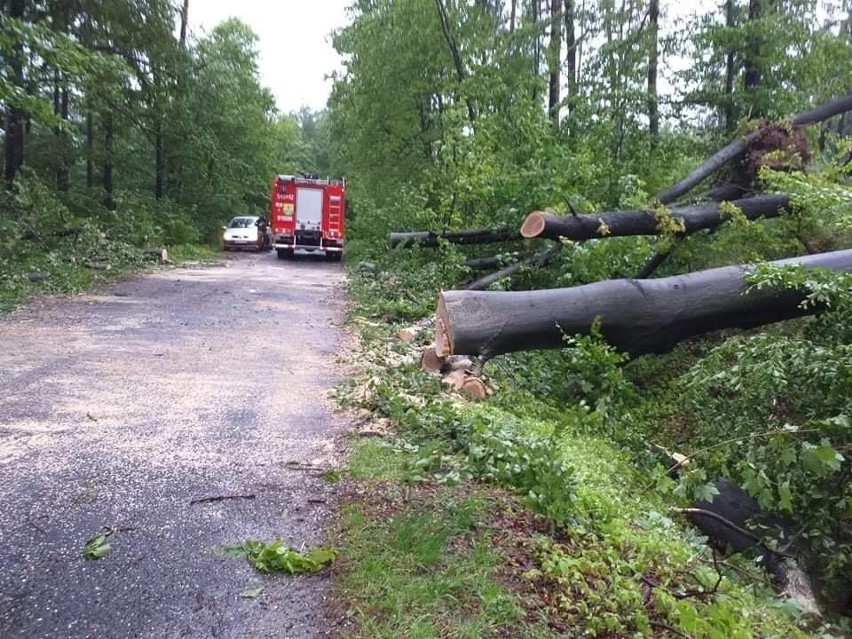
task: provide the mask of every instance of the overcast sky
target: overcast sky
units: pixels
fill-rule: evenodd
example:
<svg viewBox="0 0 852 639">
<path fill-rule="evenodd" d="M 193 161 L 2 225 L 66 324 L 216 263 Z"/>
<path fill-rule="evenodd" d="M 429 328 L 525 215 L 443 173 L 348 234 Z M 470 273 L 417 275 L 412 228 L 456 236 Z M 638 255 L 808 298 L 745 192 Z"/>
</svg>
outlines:
<svg viewBox="0 0 852 639">
<path fill-rule="evenodd" d="M 352 0 L 189 0 L 190 27 L 198 37 L 229 17 L 236 17 L 249 25 L 259 37 L 260 71 L 262 84 L 272 90 L 280 110 L 286 113 L 297 111 L 303 105 L 317 111 L 325 108 L 331 85 L 326 76 L 340 67 L 339 59 L 330 42 L 330 32 L 348 23 L 346 8 Z M 709 10 L 719 4 L 719 0 L 663 0 L 663 31 L 677 27 L 676 20 L 698 10 Z M 665 60 L 666 65 L 677 67 L 679 60 Z M 661 88 L 669 87 L 664 76 L 661 80 Z"/>
<path fill-rule="evenodd" d="M 273 91 L 280 111 L 293 112 L 304 106 L 317 110 L 324 109 L 332 83 L 324 77 L 339 67 L 339 59 L 331 44 L 329 34 L 335 29 L 347 23 L 346 8 L 351 0 L 189 0 L 189 20 L 191 28 L 198 36 L 231 17 L 238 18 L 250 26 L 259 37 L 260 71 L 262 84 Z"/>
</svg>

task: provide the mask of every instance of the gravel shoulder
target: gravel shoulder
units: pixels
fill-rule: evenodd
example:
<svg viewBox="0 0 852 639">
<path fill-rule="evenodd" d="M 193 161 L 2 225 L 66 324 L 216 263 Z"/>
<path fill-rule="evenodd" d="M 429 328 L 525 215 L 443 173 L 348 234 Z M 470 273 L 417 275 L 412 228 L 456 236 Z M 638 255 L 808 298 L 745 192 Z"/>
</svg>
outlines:
<svg viewBox="0 0 852 639">
<path fill-rule="evenodd" d="M 0 637 L 124 638 L 209 637 L 324 637 L 331 633 L 323 603 L 329 586 L 327 575 L 294 578 L 256 573 L 245 561 L 216 555 L 215 548 L 249 539 L 283 539 L 296 547 L 320 545 L 334 509 L 334 487 L 323 480 L 321 470 L 337 466 L 340 437 L 348 425 L 332 412 L 328 393 L 340 379 L 334 362 L 342 339 L 343 301 L 341 266 L 309 259 L 282 262 L 269 255 L 238 255 L 217 266 L 173 269 L 119 283 L 92 294 L 36 300 L 0 321 L 0 447 Z M 96 562 L 81 557 L 85 541 L 106 527 L 112 528 L 110 556 Z M 192 503 L 198 499 L 238 495 L 251 497 Z M 247 600 L 242 593 L 262 586 L 261 596 Z"/>
</svg>

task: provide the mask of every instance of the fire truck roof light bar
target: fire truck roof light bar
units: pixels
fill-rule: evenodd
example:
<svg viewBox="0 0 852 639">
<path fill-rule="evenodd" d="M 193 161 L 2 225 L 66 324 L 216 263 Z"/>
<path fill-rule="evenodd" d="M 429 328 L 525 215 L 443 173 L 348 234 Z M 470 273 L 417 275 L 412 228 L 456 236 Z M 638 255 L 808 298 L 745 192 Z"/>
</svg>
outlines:
<svg viewBox="0 0 852 639">
<path fill-rule="evenodd" d="M 324 179 L 312 176 L 300 176 L 280 174 L 276 177 L 281 181 L 292 182 L 298 184 L 324 186 L 332 185 L 345 187 L 345 178 L 340 178 L 328 177 Z"/>
</svg>

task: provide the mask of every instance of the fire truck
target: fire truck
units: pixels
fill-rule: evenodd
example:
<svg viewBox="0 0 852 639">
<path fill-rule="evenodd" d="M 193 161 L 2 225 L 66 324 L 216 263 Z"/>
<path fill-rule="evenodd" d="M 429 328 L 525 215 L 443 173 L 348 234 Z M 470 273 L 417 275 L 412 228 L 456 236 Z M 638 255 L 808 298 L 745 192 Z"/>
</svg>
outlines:
<svg viewBox="0 0 852 639">
<path fill-rule="evenodd" d="M 288 259 L 293 257 L 296 250 L 302 250 L 323 253 L 327 259 L 341 261 L 344 239 L 346 207 L 345 180 L 333 178 L 322 179 L 312 174 L 295 175 L 277 175 L 273 182 L 270 210 L 270 222 L 274 245 L 279 259 Z"/>
</svg>

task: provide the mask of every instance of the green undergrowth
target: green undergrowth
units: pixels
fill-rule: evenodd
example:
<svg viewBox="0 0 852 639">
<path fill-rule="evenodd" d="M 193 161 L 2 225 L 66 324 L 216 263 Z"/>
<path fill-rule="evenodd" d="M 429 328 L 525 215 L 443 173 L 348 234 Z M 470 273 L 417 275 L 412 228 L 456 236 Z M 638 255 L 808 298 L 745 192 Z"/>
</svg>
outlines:
<svg viewBox="0 0 852 639">
<path fill-rule="evenodd" d="M 362 484 L 370 487 L 370 495 L 353 501 L 344 508 L 340 534 L 345 541 L 337 588 L 347 607 L 348 629 L 343 636 L 423 639 L 452 636 L 472 639 L 495 636 L 541 638 L 554 636 L 542 618 L 530 618 L 517 593 L 497 577 L 505 562 L 497 549 L 494 537 L 505 537 L 505 532 L 492 526 L 488 514 L 499 505 L 493 494 L 478 487 L 439 487 L 423 484 L 411 487 L 379 482 L 371 470 L 372 481 Z M 379 452 L 369 443 L 356 454 L 353 471 L 361 475 L 365 455 Z M 371 461 L 366 461 L 367 468 L 375 469 Z"/>
<path fill-rule="evenodd" d="M 393 437 L 356 441 L 348 473 L 355 486 L 338 544 L 345 560 L 340 568 L 339 595 L 348 609 L 351 637 L 434 636 L 690 637 L 695 638 L 844 637 L 844 630 L 823 621 L 818 621 L 795 602 L 774 595 L 755 555 L 714 557 L 703 538 L 671 509 L 707 492 L 710 472 L 722 472 L 733 457 L 716 457 L 716 463 L 678 483 L 665 473 L 665 465 L 656 457 L 648 441 L 672 445 L 679 440 L 670 431 L 680 421 L 695 425 L 698 415 L 690 410 L 704 410 L 697 390 L 686 396 L 683 384 L 711 365 L 715 348 L 725 343 L 724 336 L 686 345 L 664 358 L 629 363 L 594 336 L 567 338 L 564 351 L 507 356 L 487 364 L 488 383 L 493 395 L 481 404 L 452 396 L 439 378 L 420 370 L 416 347 L 430 338 L 408 345 L 395 338 L 399 329 L 428 314 L 425 301 L 459 280 L 457 249 L 442 247 L 430 256 L 424 252 L 375 258 L 377 267 L 369 272 L 351 272 L 350 291 L 356 302 L 350 325 L 362 337 L 362 350 L 357 354 L 362 373 L 338 391 L 345 407 L 366 411 L 393 426 Z M 831 476 L 830 442 L 801 442 L 804 457 L 811 445 L 829 447 L 806 458 L 823 476 Z M 458 506 L 475 501 L 472 531 L 460 532 Z M 458 554 L 460 536 L 484 546 L 474 553 Z M 539 519 L 541 527 L 514 526 L 524 512 Z M 417 530 L 418 550 L 406 550 L 406 540 Z M 484 593 L 498 587 L 498 607 Z M 486 522 L 502 522 L 501 534 L 495 535 Z M 832 408 L 845 410 L 840 394 Z M 707 433 L 705 439 L 719 442 L 720 435 Z M 487 500 L 470 497 L 485 490 Z M 714 355 L 721 363 L 732 355 Z"/>
<path fill-rule="evenodd" d="M 14 190 L 0 196 L 0 314 L 11 311 L 32 295 L 76 293 L 151 268 L 154 263 L 142 254 L 141 248 L 166 246 L 172 262 L 207 260 L 216 256 L 213 248 L 202 244 L 200 235 L 185 216 L 168 205 L 130 194 L 118 197 L 115 210 L 108 210 L 88 193 L 71 193 L 61 199 L 32 174 L 26 173 L 16 181 Z"/>
</svg>

